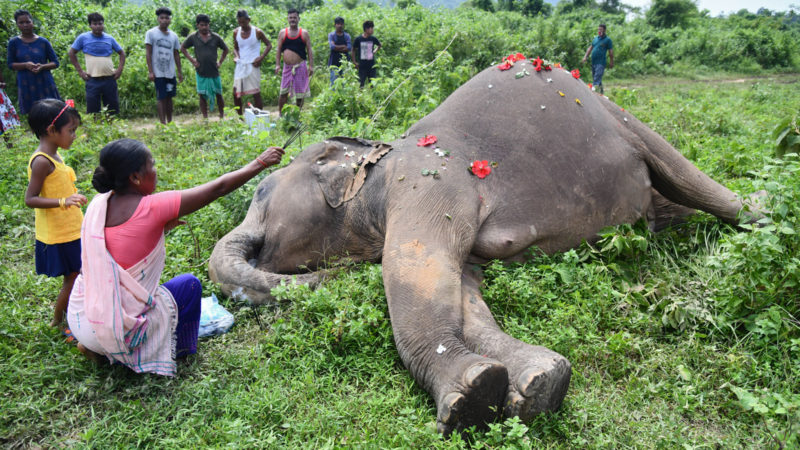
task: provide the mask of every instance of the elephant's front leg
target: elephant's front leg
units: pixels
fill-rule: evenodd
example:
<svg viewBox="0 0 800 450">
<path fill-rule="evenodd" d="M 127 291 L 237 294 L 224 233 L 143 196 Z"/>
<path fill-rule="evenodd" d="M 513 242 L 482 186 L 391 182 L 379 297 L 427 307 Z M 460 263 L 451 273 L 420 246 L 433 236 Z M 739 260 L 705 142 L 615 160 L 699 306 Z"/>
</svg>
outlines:
<svg viewBox="0 0 800 450">
<path fill-rule="evenodd" d="M 430 237 L 416 239 L 404 237 L 409 234 L 389 231 L 383 257 L 383 275 L 396 345 L 402 361 L 415 378 L 433 397 L 437 406 L 437 428 L 444 435 L 475 425 L 481 427 L 499 416 L 508 384 L 508 372 L 499 361 L 476 354 L 468 350 L 463 341 L 463 322 L 461 302 L 461 265 L 445 247 L 448 239 L 438 241 Z"/>
<path fill-rule="evenodd" d="M 498 326 L 481 296 L 479 287 L 482 280 L 482 271 L 477 266 L 465 265 L 462 277 L 462 301 L 464 317 L 464 330 L 465 342 L 470 350 L 500 360 L 506 367 L 509 374 L 509 386 L 503 411 L 506 417 L 518 416 L 525 422 L 541 412 L 558 410 L 565 396 L 571 376 L 571 363 L 561 355 L 544 347 L 531 345 L 508 336 Z"/>
</svg>

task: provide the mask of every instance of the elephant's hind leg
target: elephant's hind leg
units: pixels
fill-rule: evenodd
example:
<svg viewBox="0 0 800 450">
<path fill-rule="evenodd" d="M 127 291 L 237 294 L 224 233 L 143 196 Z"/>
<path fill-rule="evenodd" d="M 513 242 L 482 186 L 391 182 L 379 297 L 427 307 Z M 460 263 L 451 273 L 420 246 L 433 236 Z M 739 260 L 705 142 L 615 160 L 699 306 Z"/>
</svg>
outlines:
<svg viewBox="0 0 800 450">
<path fill-rule="evenodd" d="M 509 376 L 509 385 L 502 413 L 507 417 L 517 416 L 525 422 L 540 413 L 554 411 L 560 407 L 565 396 L 571 376 L 571 363 L 561 355 L 546 348 L 525 343 L 505 334 L 498 326 L 481 296 L 479 288 L 482 277 L 480 269 L 466 266 L 462 275 L 462 303 L 464 318 L 464 335 L 467 346 L 474 352 L 499 360 L 506 366 Z"/>
</svg>

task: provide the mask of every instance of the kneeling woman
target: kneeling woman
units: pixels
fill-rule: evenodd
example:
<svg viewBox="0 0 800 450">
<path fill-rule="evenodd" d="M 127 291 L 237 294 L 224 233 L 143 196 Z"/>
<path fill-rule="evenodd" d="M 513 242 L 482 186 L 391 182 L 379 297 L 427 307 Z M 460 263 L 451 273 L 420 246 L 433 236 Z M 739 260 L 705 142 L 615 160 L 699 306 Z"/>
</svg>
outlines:
<svg viewBox="0 0 800 450">
<path fill-rule="evenodd" d="M 120 139 L 105 146 L 100 153 L 100 164 L 95 170 L 92 183 L 98 192 L 87 208 L 82 229 L 82 272 L 77 278 L 69 302 L 67 322 L 85 354 L 87 350 L 106 356 L 111 362 L 119 362 L 139 373 L 145 372 L 174 376 L 176 372 L 175 358 L 196 352 L 196 348 L 200 311 L 201 284 L 197 278 L 189 274 L 181 275 L 159 286 L 159 282 L 165 263 L 165 232 L 178 225 L 178 218 L 191 213 L 236 189 L 266 168 L 280 162 L 284 150 L 273 146 L 245 166 L 202 185 L 185 190 L 154 193 L 157 181 L 155 162 L 148 148 L 141 142 L 130 139 Z"/>
</svg>

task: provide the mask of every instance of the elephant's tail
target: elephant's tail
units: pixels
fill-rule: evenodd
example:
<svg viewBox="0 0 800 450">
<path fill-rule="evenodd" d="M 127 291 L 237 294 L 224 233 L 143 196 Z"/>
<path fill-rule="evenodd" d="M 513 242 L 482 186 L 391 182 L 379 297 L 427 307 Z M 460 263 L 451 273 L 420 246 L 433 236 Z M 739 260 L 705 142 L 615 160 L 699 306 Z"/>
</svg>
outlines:
<svg viewBox="0 0 800 450">
<path fill-rule="evenodd" d="M 244 299 L 251 303 L 260 304 L 270 302 L 275 300 L 269 291 L 282 282 L 317 285 L 319 275 L 315 273 L 293 275 L 279 274 L 265 271 L 257 268 L 251 262 L 257 255 L 264 243 L 264 237 L 248 231 L 241 225 L 225 236 L 216 244 L 209 261 L 209 275 L 211 280 L 221 284 L 221 289 L 224 294 L 234 298 Z"/>
</svg>

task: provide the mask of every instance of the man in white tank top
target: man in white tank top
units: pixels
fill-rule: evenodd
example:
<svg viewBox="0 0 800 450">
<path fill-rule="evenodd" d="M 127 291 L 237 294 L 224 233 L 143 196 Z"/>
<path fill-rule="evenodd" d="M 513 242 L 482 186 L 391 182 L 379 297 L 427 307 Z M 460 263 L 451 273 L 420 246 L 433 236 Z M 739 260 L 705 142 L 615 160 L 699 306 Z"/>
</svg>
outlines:
<svg viewBox="0 0 800 450">
<path fill-rule="evenodd" d="M 258 109 L 263 109 L 263 102 L 260 91 L 260 65 L 272 48 L 272 44 L 263 32 L 259 29 L 250 25 L 250 18 L 246 10 L 238 10 L 237 15 L 237 21 L 240 26 L 233 31 L 234 43 L 234 60 L 236 64 L 234 75 L 234 103 L 238 109 L 239 116 L 243 114 L 243 95 L 253 95 L 253 103 Z M 262 41 L 266 45 L 262 54 L 261 50 Z"/>
</svg>

